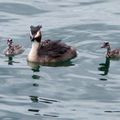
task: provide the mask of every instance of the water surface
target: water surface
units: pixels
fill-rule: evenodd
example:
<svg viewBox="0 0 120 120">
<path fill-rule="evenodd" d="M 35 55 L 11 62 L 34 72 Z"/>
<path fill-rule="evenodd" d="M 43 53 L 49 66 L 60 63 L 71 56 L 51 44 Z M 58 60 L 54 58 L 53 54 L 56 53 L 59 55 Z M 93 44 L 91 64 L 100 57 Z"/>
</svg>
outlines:
<svg viewBox="0 0 120 120">
<path fill-rule="evenodd" d="M 111 43 L 113 48 L 120 47 L 119 41 L 120 35 L 120 12 L 119 1 L 107 0 L 65 0 L 67 1 L 61 0 L 40 0 L 42 1 L 35 0 L 27 1 L 15 0 L 1 0 L 0 3 L 0 69 L 0 117 L 1 120 L 64 120 L 102 120 L 100 119 L 109 120 L 119 120 L 120 116 L 120 98 L 119 94 L 120 90 L 119 83 L 120 85 L 120 69 L 119 67 L 120 61 L 110 61 L 105 58 L 106 50 L 100 48 L 101 44 L 106 40 Z M 37 25 L 42 24 L 43 39 L 53 39 L 55 40 L 60 39 L 64 42 L 75 47 L 77 50 L 78 56 L 70 62 L 63 63 L 62 65 L 56 66 L 41 66 L 27 63 L 26 58 L 31 47 L 31 43 L 29 39 L 29 29 L 30 25 Z M 14 57 L 12 62 L 8 61 L 8 58 L 4 56 L 3 51 L 7 47 L 6 40 L 9 38 L 13 38 L 15 43 L 19 43 L 25 47 L 25 52 L 18 56 Z"/>
</svg>

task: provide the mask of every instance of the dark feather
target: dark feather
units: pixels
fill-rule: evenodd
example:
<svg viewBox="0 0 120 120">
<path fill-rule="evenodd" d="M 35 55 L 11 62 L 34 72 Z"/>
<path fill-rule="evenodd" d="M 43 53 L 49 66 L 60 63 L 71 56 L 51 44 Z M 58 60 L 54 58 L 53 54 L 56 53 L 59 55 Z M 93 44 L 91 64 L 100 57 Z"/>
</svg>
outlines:
<svg viewBox="0 0 120 120">
<path fill-rule="evenodd" d="M 39 26 L 30 26 L 32 35 L 36 34 L 38 30 L 39 31 L 41 27 L 42 26 L 37 25 Z"/>
<path fill-rule="evenodd" d="M 42 42 L 41 41 L 41 46 L 38 51 L 38 54 L 41 55 L 46 55 L 52 57 L 59 57 L 69 50 L 70 48 L 70 46 L 68 46 L 65 44 L 61 42 L 61 40 L 52 41 L 50 40 L 46 40 Z"/>
</svg>

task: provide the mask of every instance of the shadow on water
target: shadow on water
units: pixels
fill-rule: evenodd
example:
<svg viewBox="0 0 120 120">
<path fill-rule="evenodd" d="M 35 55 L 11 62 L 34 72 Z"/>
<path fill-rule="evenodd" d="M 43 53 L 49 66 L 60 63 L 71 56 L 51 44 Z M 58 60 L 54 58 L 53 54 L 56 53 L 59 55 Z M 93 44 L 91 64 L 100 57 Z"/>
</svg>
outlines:
<svg viewBox="0 0 120 120">
<path fill-rule="evenodd" d="M 105 63 L 100 63 L 99 66 L 101 67 L 98 67 L 98 70 L 103 72 L 104 73 L 99 75 L 106 76 L 109 72 L 110 62 L 110 58 L 108 58 L 106 57 Z M 108 80 L 104 78 L 100 78 L 100 80 L 104 80 L 102 81 Z"/>
</svg>

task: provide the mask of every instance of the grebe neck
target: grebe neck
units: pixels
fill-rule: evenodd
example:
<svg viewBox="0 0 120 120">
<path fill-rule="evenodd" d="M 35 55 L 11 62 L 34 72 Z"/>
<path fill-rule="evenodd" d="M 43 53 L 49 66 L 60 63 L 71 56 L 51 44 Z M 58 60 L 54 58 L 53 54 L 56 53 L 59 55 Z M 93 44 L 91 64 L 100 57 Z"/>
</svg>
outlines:
<svg viewBox="0 0 120 120">
<path fill-rule="evenodd" d="M 33 59 L 37 57 L 38 55 L 38 50 L 40 46 L 40 43 L 36 41 L 35 40 L 32 44 L 32 47 L 28 56 L 30 58 L 28 59 Z"/>
<path fill-rule="evenodd" d="M 110 45 L 107 49 L 107 50 L 108 55 L 111 51 L 111 49 Z"/>
</svg>

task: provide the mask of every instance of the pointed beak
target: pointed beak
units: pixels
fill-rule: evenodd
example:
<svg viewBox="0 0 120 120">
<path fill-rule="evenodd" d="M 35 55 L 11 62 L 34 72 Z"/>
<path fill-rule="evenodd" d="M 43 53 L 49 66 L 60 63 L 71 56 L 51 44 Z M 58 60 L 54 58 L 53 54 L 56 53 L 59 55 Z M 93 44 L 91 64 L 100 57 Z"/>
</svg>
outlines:
<svg viewBox="0 0 120 120">
<path fill-rule="evenodd" d="M 34 41 L 34 37 L 32 36 L 30 36 L 30 40 L 33 41 Z"/>
<path fill-rule="evenodd" d="M 40 36 L 41 36 L 41 34 L 40 30 L 38 31 L 37 32 L 37 33 L 33 35 L 31 32 L 30 30 L 30 37 L 31 41 L 33 41 Z"/>
<path fill-rule="evenodd" d="M 12 39 L 8 39 L 7 42 L 8 46 L 12 45 L 13 42 Z"/>
<path fill-rule="evenodd" d="M 101 46 L 101 48 L 104 48 L 104 46 Z"/>
<path fill-rule="evenodd" d="M 101 48 L 105 48 L 106 47 L 104 42 L 101 46 Z"/>
<path fill-rule="evenodd" d="M 30 40 L 33 41 L 34 41 L 34 37 L 31 32 L 30 30 Z"/>
</svg>

